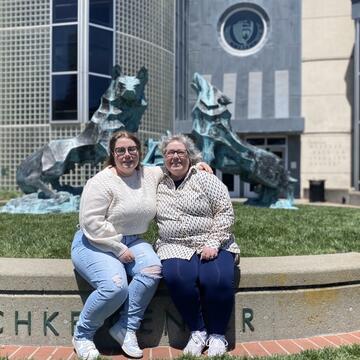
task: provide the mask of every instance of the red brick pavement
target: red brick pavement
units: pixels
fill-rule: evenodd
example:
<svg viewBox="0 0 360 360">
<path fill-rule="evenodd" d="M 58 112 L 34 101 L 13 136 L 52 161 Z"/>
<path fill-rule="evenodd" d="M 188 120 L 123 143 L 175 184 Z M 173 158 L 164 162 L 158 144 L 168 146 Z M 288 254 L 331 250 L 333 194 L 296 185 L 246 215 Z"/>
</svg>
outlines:
<svg viewBox="0 0 360 360">
<path fill-rule="evenodd" d="M 253 357 L 256 356 L 266 356 L 278 354 L 284 355 L 298 353 L 307 349 L 318 349 L 326 347 L 338 347 L 342 345 L 356 344 L 360 344 L 360 330 L 355 332 L 330 335 L 316 336 L 308 338 L 298 339 L 285 339 L 238 343 L 234 349 L 230 351 L 230 355 Z M 41 360 L 68 360 L 77 359 L 72 347 L 40 346 L 42 347 L 30 346 L 8 345 L 0 345 L 0 357 L 8 357 L 9 360 L 22 360 L 26 359 Z M 166 346 L 161 346 L 154 348 L 144 349 L 144 360 L 159 359 L 173 359 L 181 355 L 182 351 Z M 126 356 L 119 354 L 104 354 L 104 358 L 110 358 L 114 360 L 127 360 Z"/>
</svg>

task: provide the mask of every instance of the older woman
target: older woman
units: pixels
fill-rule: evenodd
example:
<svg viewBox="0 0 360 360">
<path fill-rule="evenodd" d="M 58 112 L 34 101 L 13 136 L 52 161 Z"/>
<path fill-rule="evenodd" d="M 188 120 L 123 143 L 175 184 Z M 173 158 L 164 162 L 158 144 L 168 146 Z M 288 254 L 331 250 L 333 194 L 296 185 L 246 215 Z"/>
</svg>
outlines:
<svg viewBox="0 0 360 360">
<path fill-rule="evenodd" d="M 200 158 L 200 154 L 190 139 L 182 135 L 166 138 L 160 146 L 164 156 L 167 173 L 158 186 L 157 199 L 157 220 L 159 228 L 159 238 L 156 243 L 157 253 L 162 261 L 163 275 L 173 301 L 191 332 L 190 338 L 184 350 L 185 354 L 199 356 L 208 345 L 208 356 L 223 355 L 227 349 L 225 333 L 232 311 L 234 300 L 234 258 L 240 251 L 234 240 L 230 229 L 234 220 L 233 210 L 227 189 L 223 183 L 214 175 L 199 171 L 193 166 Z"/>
</svg>

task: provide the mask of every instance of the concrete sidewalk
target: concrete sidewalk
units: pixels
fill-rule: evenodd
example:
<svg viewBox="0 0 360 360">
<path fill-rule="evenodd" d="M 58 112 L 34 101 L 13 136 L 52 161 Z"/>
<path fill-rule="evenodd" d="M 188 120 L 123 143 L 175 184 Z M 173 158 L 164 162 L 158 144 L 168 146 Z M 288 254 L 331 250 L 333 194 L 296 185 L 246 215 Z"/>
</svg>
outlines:
<svg viewBox="0 0 360 360">
<path fill-rule="evenodd" d="M 229 352 L 230 355 L 251 357 L 258 356 L 285 355 L 298 353 L 305 350 L 312 349 L 316 350 L 327 347 L 338 347 L 343 345 L 360 344 L 360 331 L 355 332 L 318 336 L 308 338 L 276 340 L 238 343 L 235 348 Z M 41 360 L 68 360 L 77 358 L 72 347 L 40 346 L 42 347 L 31 346 L 9 345 L 0 345 L 0 357 L 8 357 L 9 360 L 22 360 L 26 359 Z M 167 346 L 161 346 L 157 347 L 144 349 L 144 355 L 143 359 L 172 359 L 181 355 L 183 351 Z M 118 353 L 114 354 L 104 353 L 102 355 L 106 358 L 124 360 L 128 357 Z"/>
</svg>

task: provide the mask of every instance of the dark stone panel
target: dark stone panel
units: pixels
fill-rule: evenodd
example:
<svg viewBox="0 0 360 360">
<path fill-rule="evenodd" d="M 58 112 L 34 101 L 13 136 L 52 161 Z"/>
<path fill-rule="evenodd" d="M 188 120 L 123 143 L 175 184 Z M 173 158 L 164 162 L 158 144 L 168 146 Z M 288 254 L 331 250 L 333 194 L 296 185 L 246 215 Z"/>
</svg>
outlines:
<svg viewBox="0 0 360 360">
<path fill-rule="evenodd" d="M 274 134 L 278 133 L 287 134 L 295 133 L 298 134 L 304 132 L 304 118 L 298 117 L 294 117 L 292 118 L 285 118 L 277 119 L 273 118 L 263 119 L 237 120 L 233 120 L 232 123 L 233 131 L 241 133 L 260 133 Z"/>
<path fill-rule="evenodd" d="M 236 98 L 237 96 L 236 101 L 239 99 L 241 99 L 247 101 L 248 97 L 248 72 L 238 72 L 237 75 L 237 79 Z M 235 99 L 231 99 L 234 101 L 235 101 Z"/>
<path fill-rule="evenodd" d="M 243 134 L 301 134 L 304 130 L 304 118 L 298 117 L 293 118 L 275 119 L 274 118 L 268 119 L 233 120 L 231 122 L 234 133 L 235 132 Z M 192 120 L 187 120 L 185 121 L 180 121 L 175 124 L 175 132 L 191 133 L 192 129 Z"/>
<path fill-rule="evenodd" d="M 290 56 L 289 68 L 296 71 L 300 74 L 301 64 L 301 44 L 299 45 L 290 45 L 288 49 Z"/>
<path fill-rule="evenodd" d="M 296 70 L 291 70 L 290 68 L 289 75 L 289 89 L 290 97 L 293 96 L 301 96 L 301 74 Z"/>
<path fill-rule="evenodd" d="M 236 118 L 241 119 L 247 119 L 248 107 L 248 103 L 247 98 L 238 98 L 236 104 Z"/>
<path fill-rule="evenodd" d="M 293 114 L 293 116 L 301 116 L 301 96 L 299 95 L 295 95 L 297 96 L 290 96 L 289 111 L 290 114 Z"/>
<path fill-rule="evenodd" d="M 276 10 L 273 15 L 275 19 L 283 19 L 287 20 L 293 18 L 294 18 L 294 21 L 297 21 L 297 18 L 301 12 L 301 5 L 300 1 L 285 1 L 277 0 L 279 1 L 275 1 L 276 5 Z"/>
<path fill-rule="evenodd" d="M 268 121 L 267 120 L 267 118 L 273 118 L 275 114 L 275 110 L 274 91 L 271 95 L 267 96 L 263 96 L 262 105 L 262 112 L 264 120 Z"/>
<path fill-rule="evenodd" d="M 356 0 L 352 0 L 352 17 L 353 19 L 357 19 L 360 18 L 360 1 Z"/>
</svg>

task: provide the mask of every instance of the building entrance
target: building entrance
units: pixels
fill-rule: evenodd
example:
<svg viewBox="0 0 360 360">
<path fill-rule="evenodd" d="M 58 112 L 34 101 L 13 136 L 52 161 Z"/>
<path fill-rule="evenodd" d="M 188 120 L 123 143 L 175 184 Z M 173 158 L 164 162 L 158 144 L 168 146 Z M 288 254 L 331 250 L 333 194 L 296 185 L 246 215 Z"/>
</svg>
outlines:
<svg viewBox="0 0 360 360">
<path fill-rule="evenodd" d="M 287 149 L 287 137 L 250 137 L 245 139 L 247 142 L 260 148 L 264 149 L 273 153 L 283 160 L 286 169 L 287 167 L 287 158 L 288 154 Z M 244 197 L 250 198 L 258 196 L 254 191 L 254 185 L 247 183 L 243 182 L 244 190 Z"/>
<path fill-rule="evenodd" d="M 231 198 L 235 198 L 240 196 L 240 179 L 239 175 L 235 175 L 221 172 L 220 170 L 216 170 L 215 173 L 216 175 L 227 187 Z"/>
</svg>

